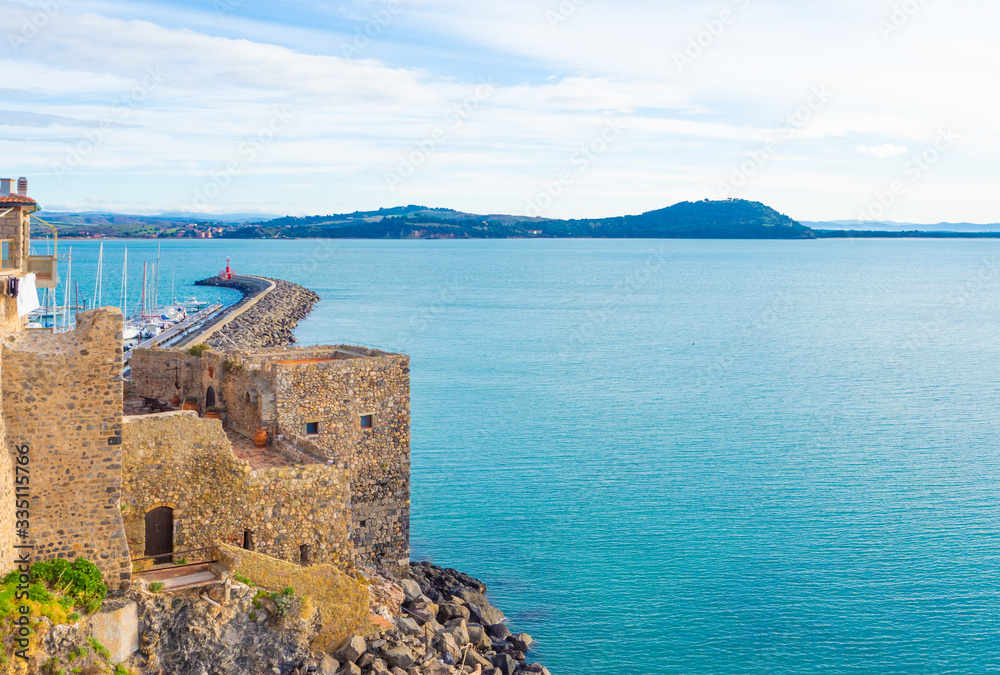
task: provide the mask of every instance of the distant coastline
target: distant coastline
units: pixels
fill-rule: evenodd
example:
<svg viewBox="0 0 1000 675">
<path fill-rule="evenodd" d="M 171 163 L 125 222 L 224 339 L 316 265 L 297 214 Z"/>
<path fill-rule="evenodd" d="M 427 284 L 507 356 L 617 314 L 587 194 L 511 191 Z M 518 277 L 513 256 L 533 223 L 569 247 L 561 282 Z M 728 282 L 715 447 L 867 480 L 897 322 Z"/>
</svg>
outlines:
<svg viewBox="0 0 1000 675">
<path fill-rule="evenodd" d="M 1000 225 L 984 225 L 980 232 L 970 223 L 955 223 L 955 230 L 943 229 L 944 223 L 922 229 L 909 223 L 841 221 L 801 223 L 764 204 L 745 200 L 732 199 L 720 201 L 681 202 L 670 207 L 640 214 L 604 218 L 567 220 L 502 214 L 480 215 L 443 208 L 436 209 L 415 205 L 324 216 L 284 217 L 257 222 L 221 216 L 216 220 L 197 219 L 187 220 L 176 213 L 150 217 L 109 214 L 79 214 L 55 213 L 48 216 L 62 238 L 231 239 L 427 239 L 526 238 L 533 239 L 572 238 L 751 239 L 908 238 L 1000 238 Z"/>
</svg>

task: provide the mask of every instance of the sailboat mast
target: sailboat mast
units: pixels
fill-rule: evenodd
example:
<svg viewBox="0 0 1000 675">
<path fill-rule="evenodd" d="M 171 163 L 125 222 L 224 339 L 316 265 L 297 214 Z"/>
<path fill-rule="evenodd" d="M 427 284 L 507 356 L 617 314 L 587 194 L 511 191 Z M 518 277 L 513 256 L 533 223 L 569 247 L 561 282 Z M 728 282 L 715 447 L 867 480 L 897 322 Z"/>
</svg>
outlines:
<svg viewBox="0 0 1000 675">
<path fill-rule="evenodd" d="M 146 317 L 146 301 L 147 279 L 147 262 L 144 261 L 143 266 L 143 287 L 141 297 L 141 316 Z"/>
<path fill-rule="evenodd" d="M 158 241 L 154 277 L 154 286 L 152 296 L 154 310 L 159 308 L 158 297 L 159 281 L 160 259 L 160 251 L 161 243 Z"/>
<path fill-rule="evenodd" d="M 127 246 L 125 250 L 123 266 L 122 283 L 122 289 L 121 302 L 123 317 L 126 321 L 128 319 L 127 304 Z"/>
<path fill-rule="evenodd" d="M 72 247 L 69 248 L 69 259 L 67 265 L 67 276 L 66 285 L 64 291 L 64 328 L 69 329 L 70 327 L 70 306 L 72 298 L 71 290 L 72 288 Z"/>
<path fill-rule="evenodd" d="M 95 283 L 95 287 L 94 298 L 92 304 L 92 308 L 96 308 L 102 305 L 102 288 L 103 266 L 103 240 L 100 245 L 97 267 L 97 277 Z"/>
</svg>

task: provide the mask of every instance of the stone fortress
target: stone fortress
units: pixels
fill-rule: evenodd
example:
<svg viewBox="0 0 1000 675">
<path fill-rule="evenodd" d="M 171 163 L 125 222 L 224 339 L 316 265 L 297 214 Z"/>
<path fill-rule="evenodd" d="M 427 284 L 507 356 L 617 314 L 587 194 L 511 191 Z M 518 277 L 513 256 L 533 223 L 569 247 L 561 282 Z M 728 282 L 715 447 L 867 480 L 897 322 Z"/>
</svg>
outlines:
<svg viewBox="0 0 1000 675">
<path fill-rule="evenodd" d="M 236 673 L 300 675 L 550 675 L 544 666 L 527 662 L 532 637 L 511 631 L 502 612 L 488 603 L 485 584 L 459 572 L 409 560 L 410 430 L 409 357 L 353 346 L 295 348 L 266 346 L 287 339 L 294 321 L 282 296 L 310 303 L 311 291 L 275 280 L 242 276 L 240 283 L 256 288 L 226 317 L 190 338 L 193 349 L 136 349 L 125 364 L 122 313 L 112 307 L 80 312 L 73 331 L 28 328 L 32 293 L 57 285 L 59 255 L 30 255 L 30 224 L 37 205 L 27 194 L 26 181 L 0 180 L 0 575 L 18 569 L 17 583 L 30 583 L 23 561 L 87 559 L 99 568 L 110 596 L 94 610 L 58 617 L 21 606 L 0 616 L 0 655 L 1 673 L 143 673 L 147 675 L 217 675 Z M 259 348 L 222 347 L 221 339 L 211 339 L 227 320 Z M 244 327 L 277 315 L 280 327 L 254 333 Z M 28 602 L 58 593 L 62 575 L 55 582 Z"/>
<path fill-rule="evenodd" d="M 131 383 L 123 379 L 122 314 L 107 307 L 79 313 L 75 330 L 66 333 L 29 329 L 5 283 L 13 277 L 29 288 L 31 269 L 37 286 L 58 281 L 58 256 L 30 256 L 30 214 L 38 208 L 25 183 L 0 182 L 0 240 L 4 244 L 0 275 L 0 386 L 3 394 L 0 435 L 0 573 L 14 569 L 16 551 L 31 550 L 32 560 L 85 557 L 98 565 L 112 593 L 128 588 L 135 559 L 173 555 L 226 543 L 303 566 L 325 563 L 363 566 L 398 574 L 409 565 L 409 486 L 410 462 L 409 357 L 350 346 L 274 349 L 264 353 L 208 350 L 198 355 L 179 349 L 137 350 L 131 360 Z M 30 517 L 25 521 L 14 502 L 26 492 L 30 493 Z M 16 468 L 29 457 L 30 492 Z M 184 400 L 198 400 L 196 411 L 173 410 Z M 263 431 L 268 442 L 261 448 L 252 441 Z"/>
</svg>

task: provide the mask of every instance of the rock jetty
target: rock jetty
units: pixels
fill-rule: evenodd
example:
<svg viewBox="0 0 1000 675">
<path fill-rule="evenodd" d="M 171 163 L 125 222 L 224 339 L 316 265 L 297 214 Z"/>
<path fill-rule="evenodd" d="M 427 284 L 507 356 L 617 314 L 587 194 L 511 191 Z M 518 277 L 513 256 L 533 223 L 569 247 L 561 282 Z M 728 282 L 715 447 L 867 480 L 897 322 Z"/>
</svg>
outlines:
<svg viewBox="0 0 1000 675">
<path fill-rule="evenodd" d="M 409 578 L 399 581 L 405 598 L 401 606 L 401 616 L 395 627 L 385 630 L 376 638 L 367 641 L 363 636 L 354 636 L 336 652 L 325 659 L 319 670 L 324 675 L 502 675 L 529 674 L 550 675 L 543 665 L 528 662 L 528 654 L 534 640 L 526 633 L 513 633 L 501 611 L 490 604 L 485 595 L 487 588 L 482 582 L 455 570 L 417 562 L 409 566 Z"/>
<path fill-rule="evenodd" d="M 293 331 L 301 320 L 311 312 L 319 297 L 315 292 L 293 283 L 276 279 L 266 279 L 276 284 L 274 289 L 212 336 L 207 342 L 210 346 L 219 348 L 266 349 L 289 346 L 295 343 Z M 195 285 L 232 288 L 243 293 L 243 299 L 232 310 L 236 311 L 247 304 L 260 292 L 263 286 L 258 280 L 264 277 L 238 277 L 232 280 L 225 280 L 218 276 L 195 282 Z"/>
</svg>

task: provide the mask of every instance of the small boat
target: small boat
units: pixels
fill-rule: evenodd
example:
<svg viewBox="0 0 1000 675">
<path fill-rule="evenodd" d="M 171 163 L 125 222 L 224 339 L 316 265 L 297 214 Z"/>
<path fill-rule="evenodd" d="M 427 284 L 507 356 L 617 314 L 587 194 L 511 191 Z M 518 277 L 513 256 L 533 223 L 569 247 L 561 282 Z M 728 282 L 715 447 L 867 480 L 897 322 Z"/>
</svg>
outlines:
<svg viewBox="0 0 1000 675">
<path fill-rule="evenodd" d="M 123 334 L 122 332 L 123 342 L 127 343 L 133 341 L 138 340 L 141 334 L 141 329 L 128 322 L 123 327 Z"/>
</svg>

